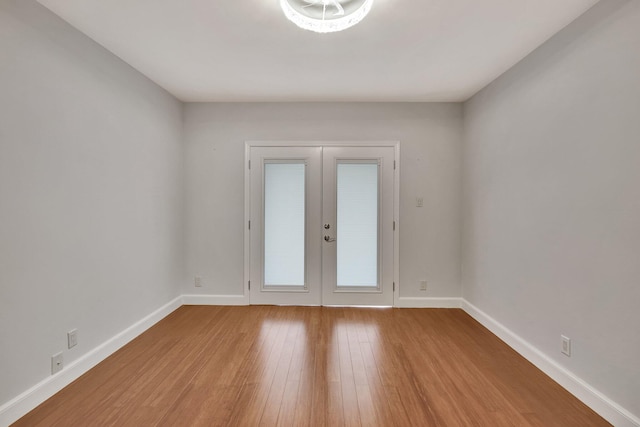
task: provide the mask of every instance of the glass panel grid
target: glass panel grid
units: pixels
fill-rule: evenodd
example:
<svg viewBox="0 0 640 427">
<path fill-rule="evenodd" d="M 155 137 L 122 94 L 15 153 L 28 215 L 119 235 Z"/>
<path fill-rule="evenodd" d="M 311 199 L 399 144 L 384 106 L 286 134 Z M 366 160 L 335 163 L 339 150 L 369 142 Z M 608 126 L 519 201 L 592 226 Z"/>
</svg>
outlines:
<svg viewBox="0 0 640 427">
<path fill-rule="evenodd" d="M 301 287 L 305 285 L 305 165 L 303 161 L 293 162 L 289 161 L 284 163 L 271 161 L 264 163 L 264 287 L 275 286 Z"/>
<path fill-rule="evenodd" d="M 338 162 L 336 175 L 337 183 L 337 253 L 336 264 L 337 288 L 358 287 L 378 287 L 378 243 L 379 169 L 377 163 L 354 162 L 348 163 Z"/>
</svg>

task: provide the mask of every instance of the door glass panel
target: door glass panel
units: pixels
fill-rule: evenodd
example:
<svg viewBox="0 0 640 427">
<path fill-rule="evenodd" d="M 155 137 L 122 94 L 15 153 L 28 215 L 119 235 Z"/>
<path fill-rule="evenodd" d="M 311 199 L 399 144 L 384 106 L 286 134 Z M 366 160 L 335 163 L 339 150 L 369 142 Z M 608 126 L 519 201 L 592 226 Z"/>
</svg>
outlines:
<svg viewBox="0 0 640 427">
<path fill-rule="evenodd" d="M 282 163 L 270 162 L 264 164 L 264 286 L 305 286 L 305 164 L 301 162 L 290 162 Z"/>
<path fill-rule="evenodd" d="M 360 163 L 337 163 L 337 170 L 337 275 L 337 287 L 378 287 L 378 167 L 377 163 Z"/>
</svg>

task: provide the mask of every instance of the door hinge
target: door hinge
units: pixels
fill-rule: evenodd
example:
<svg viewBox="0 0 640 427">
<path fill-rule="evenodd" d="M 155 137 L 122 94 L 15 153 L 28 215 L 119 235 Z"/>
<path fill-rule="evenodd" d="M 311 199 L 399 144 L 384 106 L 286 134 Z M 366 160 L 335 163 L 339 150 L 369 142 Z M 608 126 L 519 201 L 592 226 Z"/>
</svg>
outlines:
<svg viewBox="0 0 640 427">
<path fill-rule="evenodd" d="M 396 162 L 394 159 L 393 164 L 393 168 L 395 171 L 396 167 Z"/>
<path fill-rule="evenodd" d="M 396 227 L 396 223 L 397 222 L 393 221 L 393 231 L 395 231 Z"/>
<path fill-rule="evenodd" d="M 394 281 L 393 284 L 393 290 L 395 293 L 396 286 Z"/>
<path fill-rule="evenodd" d="M 248 281 L 248 288 L 250 291 L 251 287 L 251 283 L 252 282 Z"/>
<path fill-rule="evenodd" d="M 248 160 L 248 169 L 251 169 L 251 160 Z"/>
<path fill-rule="evenodd" d="M 248 224 L 248 228 L 250 231 L 251 227 L 251 222 L 249 219 Z"/>
</svg>

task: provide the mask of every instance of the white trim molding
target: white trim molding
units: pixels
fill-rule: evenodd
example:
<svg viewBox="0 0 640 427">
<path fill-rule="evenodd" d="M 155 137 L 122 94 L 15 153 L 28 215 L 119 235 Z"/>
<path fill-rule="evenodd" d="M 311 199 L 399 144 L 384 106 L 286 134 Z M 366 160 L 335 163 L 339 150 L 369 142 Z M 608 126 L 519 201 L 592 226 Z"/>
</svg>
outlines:
<svg viewBox="0 0 640 427">
<path fill-rule="evenodd" d="M 243 288 L 247 299 L 245 303 L 236 305 L 250 305 L 250 298 L 249 282 L 251 278 L 251 232 L 249 227 L 251 216 L 251 187 L 250 183 L 251 175 L 251 148 L 256 147 L 390 147 L 394 149 L 394 205 L 393 218 L 395 229 L 393 240 L 393 275 L 395 286 L 393 293 L 393 303 L 395 307 L 404 307 L 399 300 L 400 278 L 399 279 L 400 239 L 400 153 L 401 142 L 397 140 L 245 140 L 244 179 L 244 261 Z M 416 305 L 411 307 L 435 307 L 431 305 Z M 437 307 L 449 307 L 439 305 Z"/>
<path fill-rule="evenodd" d="M 399 297 L 396 301 L 395 307 L 400 308 L 461 308 L 462 300 L 461 298 L 451 297 Z"/>
<path fill-rule="evenodd" d="M 232 306 L 242 306 L 249 305 L 249 295 L 183 295 L 183 305 L 209 305 Z"/>
<path fill-rule="evenodd" d="M 640 419 L 607 397 L 580 378 L 560 365 L 544 353 L 499 322 L 488 315 L 463 298 L 461 308 L 467 313 L 526 359 L 609 422 L 618 427 L 640 427 Z"/>
<path fill-rule="evenodd" d="M 152 326 L 183 305 L 249 305 L 248 295 L 183 295 L 174 299 L 71 363 L 60 372 L 45 379 L 0 407 L 0 426 L 8 426 L 29 412 Z M 435 298 L 401 297 L 396 300 L 398 308 L 461 308 L 495 335 L 601 416 L 617 427 L 640 427 L 640 419 L 607 397 L 580 378 L 560 365 L 531 344 L 463 298 Z"/>
<path fill-rule="evenodd" d="M 8 426 L 23 416 L 98 364 L 171 313 L 182 306 L 182 296 L 179 296 L 140 320 L 66 366 L 63 370 L 54 375 L 48 377 L 0 407 L 0 426 Z"/>
</svg>

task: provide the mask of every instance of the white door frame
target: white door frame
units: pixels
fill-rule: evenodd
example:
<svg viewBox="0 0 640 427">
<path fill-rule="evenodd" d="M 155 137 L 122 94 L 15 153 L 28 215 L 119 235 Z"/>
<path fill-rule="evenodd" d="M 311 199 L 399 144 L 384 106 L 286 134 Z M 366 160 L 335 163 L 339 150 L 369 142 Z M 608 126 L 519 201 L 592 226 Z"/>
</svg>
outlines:
<svg viewBox="0 0 640 427">
<path fill-rule="evenodd" d="M 249 282 L 250 278 L 251 258 L 250 234 L 249 225 L 251 209 L 251 199 L 250 160 L 252 147 L 330 147 L 334 146 L 343 147 L 393 147 L 395 160 L 394 165 L 394 219 L 395 229 L 393 241 L 393 276 L 394 280 L 393 299 L 393 306 L 397 307 L 399 300 L 399 253 L 400 217 L 399 204 L 400 190 L 400 141 L 316 141 L 245 141 L 245 147 L 244 180 L 245 184 L 244 193 L 244 279 L 243 294 L 245 301 L 250 302 Z"/>
</svg>

